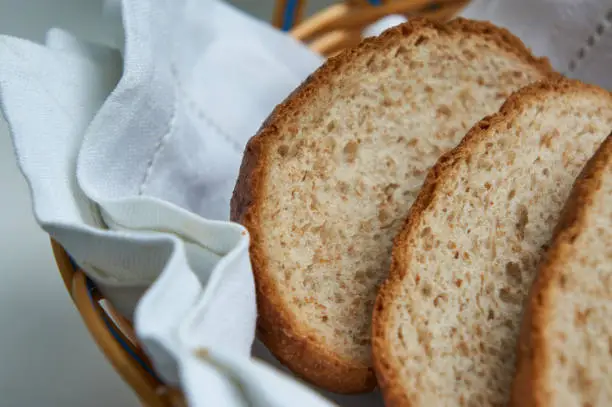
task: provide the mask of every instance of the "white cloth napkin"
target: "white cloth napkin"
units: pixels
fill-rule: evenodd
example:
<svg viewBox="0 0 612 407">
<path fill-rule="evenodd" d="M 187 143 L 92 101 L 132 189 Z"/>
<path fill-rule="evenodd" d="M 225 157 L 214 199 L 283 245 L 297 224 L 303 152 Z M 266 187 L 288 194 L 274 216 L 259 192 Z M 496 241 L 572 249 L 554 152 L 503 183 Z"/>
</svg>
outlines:
<svg viewBox="0 0 612 407">
<path fill-rule="evenodd" d="M 537 56 L 547 56 L 555 69 L 567 76 L 583 80 L 612 90 L 612 2 L 604 0 L 472 0 L 460 15 L 467 18 L 490 21 L 497 25 L 508 29 L 522 40 Z M 380 34 L 385 29 L 403 22 L 403 17 L 394 15 L 384 18 L 367 28 L 363 33 L 367 36 Z"/>
<path fill-rule="evenodd" d="M 612 2 L 605 0 L 473 0 L 462 13 L 465 17 L 491 21 L 500 26 L 508 28 L 512 33 L 520 37 L 535 54 L 549 57 L 554 68 L 565 75 L 598 85 L 612 90 Z"/>
<path fill-rule="evenodd" d="M 378 392 L 362 396 L 322 396 L 259 359 L 274 360 L 253 337 L 256 313 L 253 282 L 248 255 L 248 233 L 240 226 L 227 222 L 229 201 L 245 143 L 273 108 L 323 61 L 292 39 L 216 0 L 107 0 L 99 21 L 105 34 L 98 44 L 88 43 L 59 28 L 50 29 L 44 45 L 4 36 L 0 37 L 0 95 L 3 111 L 9 123 L 19 165 L 31 189 L 35 216 L 41 227 L 61 244 L 122 314 L 134 318 L 137 333 L 158 373 L 168 384 L 181 385 L 191 406 L 325 406 L 334 403 L 349 406 L 382 406 Z M 490 19 L 520 35 L 539 54 L 549 56 L 557 69 L 579 78 L 611 88 L 612 39 L 610 5 L 602 0 L 478 0 L 463 13 L 473 18 Z M 366 29 L 369 36 L 402 20 L 394 17 Z"/>
</svg>

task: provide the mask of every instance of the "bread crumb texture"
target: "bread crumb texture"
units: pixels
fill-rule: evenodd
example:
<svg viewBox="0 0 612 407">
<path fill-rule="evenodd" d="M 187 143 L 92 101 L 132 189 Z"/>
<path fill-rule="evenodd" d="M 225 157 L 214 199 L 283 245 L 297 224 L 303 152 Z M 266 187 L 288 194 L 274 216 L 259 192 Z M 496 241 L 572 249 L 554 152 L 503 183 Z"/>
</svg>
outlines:
<svg viewBox="0 0 612 407">
<path fill-rule="evenodd" d="M 378 287 L 386 276 L 390 265 L 392 242 L 419 190 L 428 170 L 441 155 L 455 146 L 475 122 L 497 110 L 512 91 L 552 74 L 548 61 L 532 57 L 519 41 L 508 33 L 489 24 L 460 19 L 444 26 L 417 20 L 387 31 L 379 38 L 364 41 L 359 47 L 330 60 L 282 105 L 250 144 L 251 156 L 259 155 L 256 163 L 244 164 L 241 176 L 245 187 L 237 186 L 233 201 L 235 218 L 245 223 L 253 235 L 252 256 L 259 297 L 259 327 L 264 341 L 280 359 L 305 378 L 329 389 L 339 391 L 366 390 L 372 386 L 373 380 L 350 384 L 354 376 L 342 373 L 341 365 L 363 370 L 359 375 L 371 376 L 371 315 Z M 427 243 L 436 246 L 450 243 L 434 238 Z M 297 343 L 300 350 L 287 350 L 288 343 Z M 331 366 L 323 360 L 339 361 Z"/>
<path fill-rule="evenodd" d="M 559 406 L 600 406 L 612 404 L 612 184 L 612 160 L 608 158 L 595 190 L 590 194 L 589 211 L 584 214 L 582 230 L 573 238 L 573 255 L 566 257 L 555 277 L 554 285 L 550 287 L 550 324 L 544 332 L 550 353 L 551 366 L 547 370 L 547 381 L 554 395 L 550 405 Z"/>
<path fill-rule="evenodd" d="M 361 59 L 336 78 L 311 102 L 316 113 L 299 117 L 295 134 L 284 133 L 269 167 L 269 181 L 262 218 L 267 219 L 265 244 L 272 276 L 285 299 L 301 321 L 339 355 L 369 364 L 370 316 L 378 286 L 388 270 L 393 239 L 418 192 L 427 171 L 440 155 L 455 146 L 473 122 L 500 106 L 511 90 L 540 76 L 538 71 L 518 59 L 487 50 L 493 45 L 483 39 L 441 36 L 433 30 L 425 30 L 427 40 L 439 43 L 425 47 L 402 44 Z"/>
<path fill-rule="evenodd" d="M 612 128 L 612 97 L 605 91 L 569 80 L 561 80 L 527 87 L 511 97 L 498 114 L 483 120 L 473 128 L 459 146 L 441 160 L 431 172 L 402 232 L 397 240 L 391 274 L 378 299 L 374 331 L 376 365 L 387 401 L 392 405 L 502 406 L 507 405 L 514 371 L 516 345 L 524 302 L 532 283 L 539 260 L 546 248 L 576 176 Z M 583 320 L 583 299 L 576 297 L 576 303 L 559 301 L 554 322 L 562 332 L 576 318 Z M 586 258 L 577 257 L 575 261 L 603 262 L 609 248 L 599 240 Z M 567 371 L 553 369 L 560 387 L 581 385 L 566 378 Z M 592 290 L 605 290 L 606 285 L 593 281 Z M 577 354 L 575 360 L 568 356 L 566 362 L 591 360 Z M 561 349 L 574 353 L 574 345 L 566 342 Z"/>
<path fill-rule="evenodd" d="M 568 406 L 585 407 L 608 406 L 612 403 L 612 289 L 612 137 L 610 135 L 586 167 L 574 188 L 565 209 L 550 251 L 541 268 L 534 287 L 530 304 L 531 324 L 523 325 L 523 332 L 534 345 L 518 356 L 532 370 L 530 378 L 535 384 L 530 390 L 520 383 L 514 387 L 514 406 L 522 405 L 526 391 L 532 391 L 528 398 L 536 406 Z M 524 363 L 519 363 L 520 370 Z"/>
</svg>

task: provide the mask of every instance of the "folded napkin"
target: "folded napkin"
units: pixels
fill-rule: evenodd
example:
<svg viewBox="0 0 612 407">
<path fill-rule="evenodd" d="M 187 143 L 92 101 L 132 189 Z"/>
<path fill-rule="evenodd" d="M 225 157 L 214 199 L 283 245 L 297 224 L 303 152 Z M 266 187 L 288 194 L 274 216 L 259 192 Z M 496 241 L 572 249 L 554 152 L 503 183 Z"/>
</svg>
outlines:
<svg viewBox="0 0 612 407">
<path fill-rule="evenodd" d="M 549 57 L 554 68 L 565 75 L 598 85 L 612 90 L 612 75 L 610 71 L 612 64 L 612 2 L 603 0 L 473 0 L 462 13 L 465 17 L 491 21 L 497 25 L 508 28 L 512 33 L 520 37 L 535 54 Z"/>
<path fill-rule="evenodd" d="M 60 28 L 50 28 L 44 45 L 0 35 L 0 100 L 9 124 L 19 165 L 31 189 L 34 215 L 42 228 L 58 241 L 119 311 L 134 321 L 137 334 L 160 377 L 168 384 L 182 387 L 190 406 L 324 406 L 329 405 L 382 406 L 378 392 L 362 396 L 321 395 L 289 376 L 254 338 L 256 311 L 253 279 L 248 256 L 248 233 L 241 226 L 228 222 L 229 201 L 245 144 L 272 109 L 321 63 L 322 59 L 291 38 L 217 0 L 106 0 L 99 18 L 102 37 L 93 45 Z M 612 85 L 604 67 L 611 66 L 610 14 L 603 0 L 476 1 L 463 14 L 482 19 L 489 19 L 518 33 L 539 54 L 548 55 L 558 69 L 591 82 Z M 395 15 L 365 30 L 367 36 L 403 20 Z"/>
</svg>

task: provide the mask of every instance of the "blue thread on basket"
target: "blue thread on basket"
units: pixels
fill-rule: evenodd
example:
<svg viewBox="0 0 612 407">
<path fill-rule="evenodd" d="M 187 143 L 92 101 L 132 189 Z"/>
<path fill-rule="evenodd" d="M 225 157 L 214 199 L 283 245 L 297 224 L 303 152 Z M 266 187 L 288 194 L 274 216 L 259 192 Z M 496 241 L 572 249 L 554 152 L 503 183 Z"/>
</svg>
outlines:
<svg viewBox="0 0 612 407">
<path fill-rule="evenodd" d="M 382 0 L 369 0 L 369 2 L 371 5 L 378 6 L 382 4 Z"/>
<path fill-rule="evenodd" d="M 105 324 L 115 339 L 126 352 L 149 374 L 157 381 L 160 383 L 164 383 L 147 364 L 135 353 L 123 339 L 114 327 L 108 322 L 107 318 L 103 318 Z M 86 276 L 86 284 L 89 298 L 91 302 L 95 305 L 92 292 L 97 289 L 93 281 Z"/>
<path fill-rule="evenodd" d="M 127 343 L 123 339 L 114 327 L 108 322 L 107 318 L 103 318 L 105 324 L 115 339 L 128 354 L 133 359 L 149 374 L 158 382 L 163 383 L 163 382 L 147 364 L 136 354 L 133 351 Z M 88 277 L 86 277 L 86 285 L 89 298 L 91 302 L 95 305 L 95 302 L 93 298 L 92 292 L 97 289 L 94 282 Z M 66 252 L 74 272 L 80 268 L 72 256 L 71 256 Z"/>
<path fill-rule="evenodd" d="M 442 8 L 442 5 L 439 3 L 432 3 L 430 4 L 429 4 L 423 8 L 423 11 L 433 12 L 438 10 Z"/>
<path fill-rule="evenodd" d="M 68 254 L 67 253 L 69 261 L 70 262 L 73 269 L 73 271 L 75 271 L 79 269 L 79 267 L 75 260 Z"/>
<path fill-rule="evenodd" d="M 297 8 L 297 0 L 289 0 L 285 7 L 283 18 L 282 31 L 289 31 L 292 27 L 294 23 L 295 15 Z"/>
</svg>

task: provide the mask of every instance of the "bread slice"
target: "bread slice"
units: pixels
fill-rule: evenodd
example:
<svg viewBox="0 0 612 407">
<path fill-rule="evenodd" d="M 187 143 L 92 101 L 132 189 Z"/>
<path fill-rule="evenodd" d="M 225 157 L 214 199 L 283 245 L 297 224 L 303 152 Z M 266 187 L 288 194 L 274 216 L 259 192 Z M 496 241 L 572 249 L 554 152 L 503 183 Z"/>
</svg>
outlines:
<svg viewBox="0 0 612 407">
<path fill-rule="evenodd" d="M 440 159 L 432 169 L 395 243 L 390 275 L 378 294 L 373 320 L 373 353 L 380 386 L 388 406 L 503 406 L 508 402 L 514 369 L 516 344 L 524 301 L 532 282 L 539 259 L 551 237 L 562 207 L 580 170 L 612 129 L 612 95 L 604 90 L 578 82 L 563 79 L 530 85 L 511 96 L 498 113 L 479 122 L 455 149 Z"/>
<path fill-rule="evenodd" d="M 232 202 L 232 219 L 245 225 L 251 233 L 251 257 L 256 283 L 259 315 L 258 335 L 275 356 L 296 373 L 314 384 L 332 391 L 348 393 L 371 390 L 376 384 L 371 364 L 370 337 L 371 315 L 378 285 L 387 275 L 393 239 L 424 179 L 426 172 L 442 153 L 455 146 L 473 123 L 496 110 L 513 90 L 552 74 L 548 61 L 534 58 L 520 41 L 506 31 L 488 24 L 460 19 L 443 26 L 418 19 L 395 28 L 331 59 L 275 110 L 256 137 L 248 143 Z"/>
<path fill-rule="evenodd" d="M 612 136 L 610 134 L 586 166 L 575 185 L 558 224 L 551 247 L 540 267 L 538 275 L 532 289 L 522 328 L 516 375 L 511 401 L 513 406 L 612 406 L 612 144 Z"/>
</svg>

